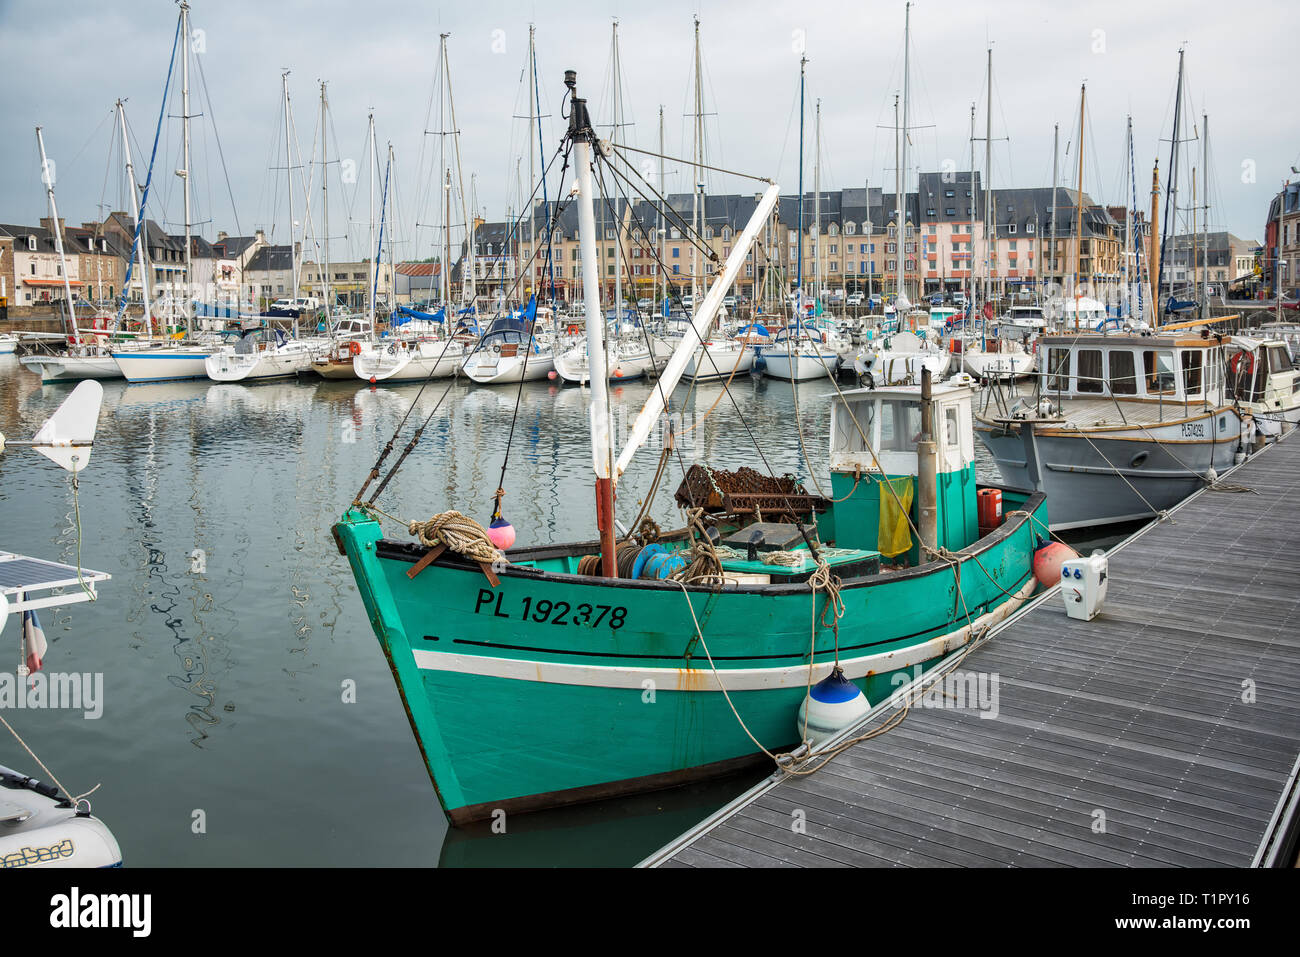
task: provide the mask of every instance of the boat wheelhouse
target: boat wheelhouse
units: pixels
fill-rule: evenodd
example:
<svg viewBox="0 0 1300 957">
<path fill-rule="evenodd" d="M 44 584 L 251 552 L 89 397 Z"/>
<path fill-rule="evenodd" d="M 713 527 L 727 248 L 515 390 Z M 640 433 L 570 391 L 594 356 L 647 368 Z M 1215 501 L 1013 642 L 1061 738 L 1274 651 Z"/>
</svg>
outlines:
<svg viewBox="0 0 1300 957">
<path fill-rule="evenodd" d="M 1010 404 L 1001 390 L 990 390 L 976 419 L 976 434 L 992 453 L 1005 483 L 1046 491 L 1053 530 L 1149 518 L 1168 509 L 1233 464 L 1243 438 L 1242 415 L 1225 400 L 1225 366 L 1221 341 L 1214 337 L 1080 334 L 1055 334 L 1039 339 L 1040 369 L 1034 398 Z"/>
</svg>

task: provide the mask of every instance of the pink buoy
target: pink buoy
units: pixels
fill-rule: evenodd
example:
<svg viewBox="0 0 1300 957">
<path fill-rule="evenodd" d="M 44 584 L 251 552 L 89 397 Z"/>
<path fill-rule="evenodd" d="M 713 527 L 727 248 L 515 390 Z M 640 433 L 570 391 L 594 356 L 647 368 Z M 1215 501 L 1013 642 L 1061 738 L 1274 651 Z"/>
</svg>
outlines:
<svg viewBox="0 0 1300 957">
<path fill-rule="evenodd" d="M 554 370 L 552 370 L 547 373 L 548 379 L 553 380 L 557 379 L 557 372 Z"/>
<path fill-rule="evenodd" d="M 487 529 L 488 537 L 497 548 L 504 551 L 512 547 L 516 540 L 516 530 L 510 523 L 503 519 L 493 520 Z"/>
<path fill-rule="evenodd" d="M 1033 570 L 1036 580 L 1045 587 L 1051 587 L 1059 583 L 1061 576 L 1061 566 L 1065 561 L 1079 557 L 1076 551 L 1063 543 L 1051 542 L 1036 550 L 1034 554 L 1033 565 Z"/>
</svg>

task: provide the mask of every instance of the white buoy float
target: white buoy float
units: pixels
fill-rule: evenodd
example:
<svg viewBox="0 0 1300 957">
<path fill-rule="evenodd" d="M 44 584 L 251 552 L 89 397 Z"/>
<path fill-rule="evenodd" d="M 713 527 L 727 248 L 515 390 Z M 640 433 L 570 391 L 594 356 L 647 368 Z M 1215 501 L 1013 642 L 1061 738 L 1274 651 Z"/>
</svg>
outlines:
<svg viewBox="0 0 1300 957">
<path fill-rule="evenodd" d="M 870 710 L 871 706 L 866 696 L 854 683 L 846 679 L 838 664 L 830 674 L 812 687 L 800 707 L 797 720 L 797 731 L 802 736 L 805 732 L 805 721 L 808 741 L 815 746 L 827 740 L 864 717 Z"/>
</svg>

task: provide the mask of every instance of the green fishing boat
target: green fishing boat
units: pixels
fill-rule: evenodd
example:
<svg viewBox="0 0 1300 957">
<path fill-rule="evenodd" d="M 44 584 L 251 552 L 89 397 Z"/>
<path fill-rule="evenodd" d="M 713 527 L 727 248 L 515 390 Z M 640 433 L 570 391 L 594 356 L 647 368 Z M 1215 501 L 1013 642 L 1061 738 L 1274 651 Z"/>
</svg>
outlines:
<svg viewBox="0 0 1300 957">
<path fill-rule="evenodd" d="M 754 492 L 737 487 L 736 474 L 693 467 L 678 491 L 690 524 L 677 534 L 615 540 L 613 487 L 655 422 L 774 206 L 780 188 L 771 183 L 691 324 L 701 338 L 687 339 L 673 356 L 617 458 L 610 447 L 601 313 L 594 282 L 586 289 L 597 516 L 601 541 L 496 550 L 457 513 L 444 513 L 420 528 L 421 542 L 385 538 L 374 499 L 357 498 L 333 529 L 337 545 L 350 562 L 369 618 L 395 679 L 440 802 L 454 824 L 659 788 L 728 772 L 803 744 L 809 725 L 799 717 L 810 687 L 839 674 L 871 703 L 880 703 L 917 672 L 936 664 L 1021 606 L 1035 589 L 1032 559 L 1048 524 L 1044 495 L 1001 488 L 1003 508 L 996 521 L 980 528 L 969 388 L 929 385 L 836 393 L 830 414 L 831 497 L 823 498 L 771 477 Z M 602 162 L 583 100 L 574 94 L 569 106 L 583 257 L 593 263 L 592 162 Z"/>
</svg>

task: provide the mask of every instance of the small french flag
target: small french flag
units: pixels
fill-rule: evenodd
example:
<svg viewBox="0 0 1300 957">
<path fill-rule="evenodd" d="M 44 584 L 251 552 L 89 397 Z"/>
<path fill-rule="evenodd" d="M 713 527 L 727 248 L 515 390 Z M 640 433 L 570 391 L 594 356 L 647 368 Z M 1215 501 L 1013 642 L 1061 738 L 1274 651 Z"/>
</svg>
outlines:
<svg viewBox="0 0 1300 957">
<path fill-rule="evenodd" d="M 23 614 L 23 637 L 26 663 L 30 672 L 42 670 L 43 660 L 47 650 L 47 642 L 35 611 L 28 608 Z"/>
</svg>

